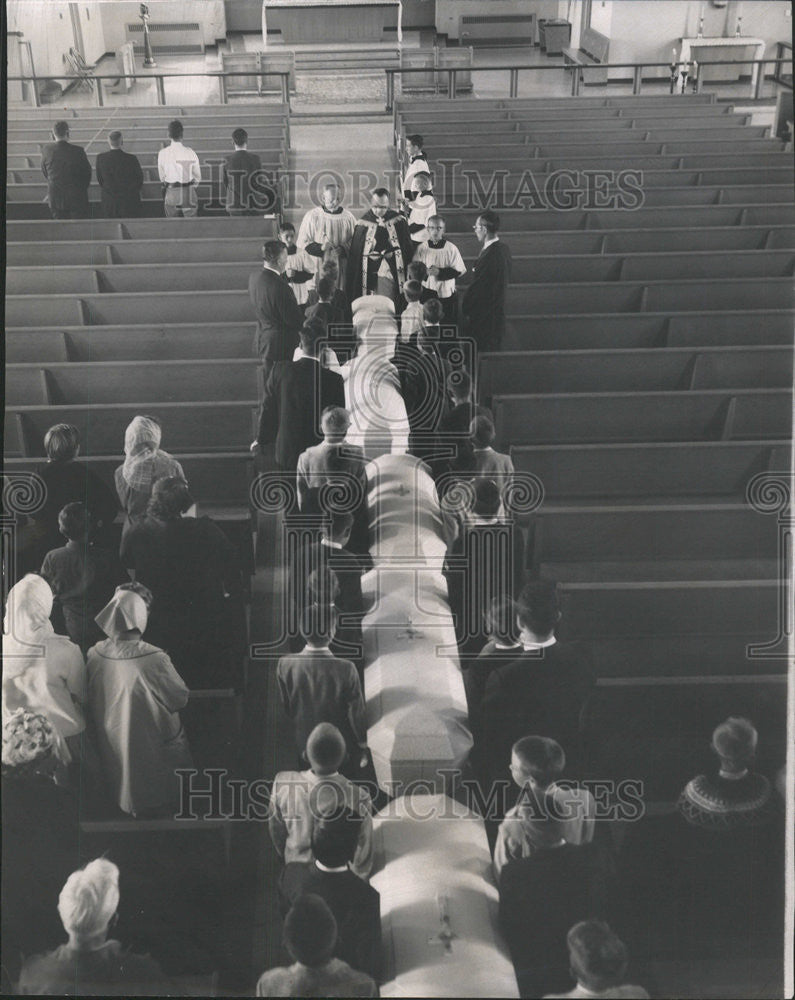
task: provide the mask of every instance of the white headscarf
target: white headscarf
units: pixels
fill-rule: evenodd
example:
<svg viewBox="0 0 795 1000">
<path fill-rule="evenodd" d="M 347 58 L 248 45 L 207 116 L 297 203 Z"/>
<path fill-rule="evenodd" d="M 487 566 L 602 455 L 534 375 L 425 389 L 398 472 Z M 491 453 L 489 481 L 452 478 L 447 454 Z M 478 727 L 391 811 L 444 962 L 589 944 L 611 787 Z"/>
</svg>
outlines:
<svg viewBox="0 0 795 1000">
<path fill-rule="evenodd" d="M 9 592 L 6 605 L 4 647 L 8 656 L 9 642 L 15 642 L 20 646 L 41 644 L 46 638 L 55 633 L 50 620 L 53 604 L 53 593 L 47 581 L 39 575 L 27 573 Z"/>
<path fill-rule="evenodd" d="M 119 901 L 119 869 L 114 863 L 104 858 L 99 858 L 92 861 L 82 869 L 70 875 L 59 895 L 58 910 L 65 929 L 79 938 L 95 937 L 106 930 L 111 919 L 117 910 Z"/>
<path fill-rule="evenodd" d="M 132 590 L 117 588 L 111 600 L 99 613 L 95 618 L 97 625 L 111 638 L 118 638 L 134 630 L 143 633 L 146 628 L 148 620 L 148 610 L 145 602 L 141 596 Z"/>
<path fill-rule="evenodd" d="M 126 429 L 124 446 L 125 460 L 122 469 L 122 475 L 128 486 L 134 489 L 148 489 L 156 479 L 168 474 L 175 462 L 170 455 L 159 448 L 163 431 L 157 422 L 147 416 L 136 416 Z"/>
</svg>

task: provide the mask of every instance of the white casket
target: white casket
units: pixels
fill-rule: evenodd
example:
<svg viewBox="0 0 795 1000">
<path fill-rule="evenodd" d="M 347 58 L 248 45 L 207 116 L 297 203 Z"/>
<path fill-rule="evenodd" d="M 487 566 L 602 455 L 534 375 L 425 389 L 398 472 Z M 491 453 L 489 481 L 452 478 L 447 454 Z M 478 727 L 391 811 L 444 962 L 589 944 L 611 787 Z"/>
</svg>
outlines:
<svg viewBox="0 0 795 1000">
<path fill-rule="evenodd" d="M 378 601 L 363 620 L 368 741 L 379 785 L 391 794 L 401 794 L 416 780 L 431 782 L 436 791 L 445 788 L 451 773 L 464 765 L 473 741 L 467 726 L 467 706 L 442 567 L 446 550 L 445 529 L 432 478 L 421 461 L 409 455 L 384 455 L 367 465 L 369 506 L 374 568 L 362 578 L 365 599 Z"/>
<path fill-rule="evenodd" d="M 490 854 L 483 819 L 445 795 L 415 795 L 394 800 L 374 818 L 375 870 L 369 882 L 380 893 L 385 982 L 380 991 L 382 997 L 515 997 L 519 996 L 512 964 L 497 929 L 498 895 L 493 878 Z"/>
</svg>

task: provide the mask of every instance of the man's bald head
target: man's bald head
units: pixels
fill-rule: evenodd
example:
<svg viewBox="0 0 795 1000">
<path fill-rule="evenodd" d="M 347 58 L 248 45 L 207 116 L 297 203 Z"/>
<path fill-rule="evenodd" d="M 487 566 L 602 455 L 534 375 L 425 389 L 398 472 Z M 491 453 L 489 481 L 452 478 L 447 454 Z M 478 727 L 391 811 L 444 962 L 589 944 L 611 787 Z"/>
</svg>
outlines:
<svg viewBox="0 0 795 1000">
<path fill-rule="evenodd" d="M 121 132 L 117 130 L 111 131 L 108 136 L 108 141 L 111 148 L 120 148 L 123 144 L 123 137 Z"/>
</svg>

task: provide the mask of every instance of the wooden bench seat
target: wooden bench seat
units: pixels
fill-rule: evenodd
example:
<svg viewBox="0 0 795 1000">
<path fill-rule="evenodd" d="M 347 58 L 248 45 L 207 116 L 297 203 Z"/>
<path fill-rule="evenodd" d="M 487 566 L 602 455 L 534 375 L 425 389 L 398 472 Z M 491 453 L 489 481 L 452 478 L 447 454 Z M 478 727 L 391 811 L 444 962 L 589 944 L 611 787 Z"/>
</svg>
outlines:
<svg viewBox="0 0 795 1000">
<path fill-rule="evenodd" d="M 114 265 L 107 267 L 61 266 L 56 268 L 36 267 L 10 269 L 6 292 L 10 295 L 30 295 L 48 290 L 47 280 L 49 276 L 49 292 L 53 294 L 72 293 L 78 294 L 157 291 L 179 289 L 184 291 L 216 288 L 247 290 L 249 275 L 256 269 L 257 261 L 256 255 L 251 261 L 241 261 L 237 263 L 155 264 Z"/>
<path fill-rule="evenodd" d="M 22 242 L 7 246 L 7 259 L 10 266 L 24 266 L 136 264 L 202 263 L 236 260 L 256 261 L 260 258 L 264 238 L 259 236 L 233 238 L 203 239 L 181 239 L 175 238 L 107 241 L 103 243 L 81 241 L 59 242 Z"/>
<path fill-rule="evenodd" d="M 214 135 L 196 136 L 196 142 L 191 144 L 202 163 L 208 154 L 212 154 L 217 159 L 223 159 L 230 151 L 231 141 L 229 137 L 218 135 L 216 131 Z M 125 151 L 138 155 L 144 153 L 157 156 L 159 149 L 169 144 L 167 139 L 138 137 L 132 136 L 124 141 Z M 251 151 L 258 153 L 262 150 L 280 150 L 286 142 L 283 128 L 278 127 L 259 137 L 255 137 L 251 142 Z M 48 145 L 48 140 L 45 138 L 37 140 L 13 140 L 8 143 L 9 153 L 20 155 L 34 155 L 41 152 L 43 147 Z M 101 142 L 97 139 L 97 148 L 90 151 L 95 155 L 99 152 L 103 152 L 107 147 L 104 137 Z M 186 142 L 190 141 L 186 135 Z"/>
<path fill-rule="evenodd" d="M 249 502 L 249 491 L 253 462 L 247 448 L 235 452 L 213 453 L 184 453 L 173 451 L 174 456 L 182 465 L 193 496 L 199 504 L 200 510 L 212 513 L 214 507 L 233 508 L 238 510 L 247 509 Z M 124 460 L 120 450 L 115 456 L 87 456 L 80 458 L 112 488 L 114 471 Z M 41 463 L 41 458 L 24 458 L 10 457 L 5 460 L 5 472 L 32 471 Z"/>
<path fill-rule="evenodd" d="M 640 115 L 633 117 L 585 117 L 573 120 L 561 119 L 496 121 L 489 119 L 465 122 L 466 133 L 472 140 L 482 135 L 484 144 L 493 140 L 499 144 L 512 141 L 511 137 L 516 134 L 529 136 L 531 144 L 550 137 L 561 143 L 582 141 L 598 133 L 620 141 L 645 140 L 665 141 L 670 138 L 693 139 L 700 142 L 702 138 L 720 139 L 730 135 L 747 138 L 766 138 L 769 133 L 766 126 L 751 126 L 752 115 L 714 116 L 681 120 L 674 116 L 645 118 Z M 433 129 L 433 148 L 449 145 L 461 133 L 454 120 L 446 120 Z"/>
<path fill-rule="evenodd" d="M 610 506 L 542 507 L 528 518 L 525 567 L 533 576 L 571 582 L 696 579 L 765 579 L 777 576 L 778 530 L 775 517 L 767 517 L 746 504 L 656 506 Z"/>
<path fill-rule="evenodd" d="M 175 238 L 174 224 L 173 220 L 128 219 L 123 222 L 112 220 L 51 220 L 8 222 L 6 233 L 7 241 L 88 241 Z M 277 236 L 277 224 L 274 220 L 257 217 L 227 217 L 214 219 L 193 218 L 180 220 L 179 238 L 206 239 L 229 238 L 241 236 L 257 236 L 265 240 Z"/>
<path fill-rule="evenodd" d="M 788 166 L 786 150 L 776 150 L 765 152 L 737 152 L 678 155 L 670 153 L 648 152 L 642 148 L 639 152 L 622 156 L 600 153 L 541 157 L 525 147 L 509 146 L 497 154 L 488 149 L 464 158 L 450 150 L 438 156 L 431 154 L 428 162 L 436 177 L 437 185 L 453 169 L 451 164 L 455 163 L 457 172 L 465 170 L 497 170 L 547 172 L 562 168 L 608 170 L 638 169 L 649 170 L 694 170 L 718 168 L 743 168 L 747 169 L 784 168 Z"/>
<path fill-rule="evenodd" d="M 131 109 L 122 107 L 114 109 L 94 107 L 54 108 L 47 107 L 19 109 L 8 108 L 8 122 L 44 121 L 51 125 L 60 120 L 80 120 L 97 121 L 112 128 L 117 121 L 128 120 L 132 121 L 153 120 L 167 123 L 175 117 L 186 120 L 198 117 L 202 120 L 209 116 L 222 120 L 255 120 L 261 116 L 288 115 L 289 109 L 286 103 L 277 101 L 263 101 L 254 106 L 238 105 L 234 107 L 205 105 L 156 106 L 136 109 L 141 117 L 136 117 Z"/>
<path fill-rule="evenodd" d="M 43 176 L 40 168 L 33 167 L 25 169 L 7 169 L 7 183 L 37 183 L 41 181 Z M 261 159 L 263 168 L 266 172 L 273 173 L 279 171 L 283 165 L 284 157 L 280 151 L 273 150 L 266 153 Z M 141 163 L 145 182 L 160 182 L 156 162 Z M 217 179 L 219 172 L 216 168 L 215 179 Z M 210 174 L 209 167 L 205 173 Z M 205 180 L 212 180 L 208 176 Z M 213 157 L 217 161 L 219 157 Z M 152 159 L 146 156 L 147 160 Z"/>
<path fill-rule="evenodd" d="M 238 359 L 247 357 L 251 353 L 253 340 L 253 323 L 200 323 L 118 327 L 65 327 L 61 329 L 18 329 L 6 331 L 6 360 L 8 364 L 16 363 L 91 362 L 176 360 L 185 359 Z"/>
<path fill-rule="evenodd" d="M 134 127 L 126 126 L 123 133 L 124 148 L 134 152 L 138 149 L 154 148 L 158 149 L 169 144 L 166 130 L 160 125 L 142 123 Z M 201 124 L 186 129 L 186 142 L 193 148 L 216 149 L 218 141 L 225 141 L 228 150 L 232 147 L 231 136 L 220 136 L 218 126 Z M 108 130 L 99 131 L 94 125 L 88 124 L 84 126 L 73 124 L 70 128 L 70 141 L 87 148 L 87 152 L 103 152 L 106 147 Z M 26 129 L 18 129 L 8 133 L 8 145 L 12 152 L 23 152 L 22 145 L 29 145 L 33 148 L 53 142 L 48 130 L 34 125 Z M 281 143 L 286 137 L 286 123 L 281 121 L 248 125 L 249 141 L 252 146 L 261 144 L 267 147 L 274 140 Z"/>
<path fill-rule="evenodd" d="M 574 102 L 570 108 L 568 100 L 527 109 L 507 109 L 497 110 L 481 107 L 483 100 L 479 98 L 475 107 L 457 108 L 425 111 L 419 108 L 399 112 L 400 134 L 404 135 L 416 131 L 435 135 L 436 127 L 445 127 L 457 122 L 476 123 L 487 121 L 518 122 L 524 125 L 551 122 L 561 125 L 578 122 L 621 120 L 652 121 L 662 120 L 689 121 L 693 120 L 705 122 L 727 120 L 739 116 L 731 105 L 701 104 L 692 107 L 679 105 L 674 113 L 670 107 L 655 105 L 621 108 L 591 103 L 583 106 Z"/>
<path fill-rule="evenodd" d="M 608 76 L 607 68 L 600 68 L 600 64 L 608 62 L 608 57 L 610 38 L 589 27 L 585 27 L 581 33 L 579 47 L 575 48 L 566 46 L 562 50 L 564 64 L 575 72 L 580 73 L 584 84 L 606 84 Z"/>
<path fill-rule="evenodd" d="M 744 501 L 748 482 L 758 473 L 789 468 L 789 443 L 785 436 L 778 441 L 692 441 L 681 443 L 646 442 L 640 443 L 561 444 L 540 446 L 512 446 L 511 453 L 516 469 L 537 475 L 544 485 L 545 501 L 644 502 L 669 503 L 735 499 Z"/>
<path fill-rule="evenodd" d="M 71 362 L 50 364 L 45 367 L 34 364 L 9 365 L 6 370 L 6 405 L 95 404 L 121 402 L 169 402 L 243 400 L 257 401 L 260 372 L 258 360 L 246 358 L 234 360 L 95 362 Z"/>
<path fill-rule="evenodd" d="M 260 158 L 263 169 L 270 171 L 283 169 L 286 165 L 287 153 L 282 143 L 258 144 L 253 144 L 250 151 L 256 153 Z M 202 168 L 202 172 L 206 180 L 211 174 L 215 177 L 219 176 L 221 166 L 228 151 L 209 148 L 196 148 L 196 152 Z M 145 148 L 138 150 L 127 150 L 135 153 L 143 169 L 157 172 L 157 148 Z M 27 167 L 40 170 L 41 152 L 32 148 L 25 155 Z M 89 160 L 92 164 L 95 153 L 103 150 L 90 151 Z M 14 167 L 14 163 L 7 163 L 8 168 Z M 19 161 L 19 156 L 15 156 L 15 161 Z M 92 183 L 96 181 L 95 174 Z"/>
<path fill-rule="evenodd" d="M 142 411 L 136 399 L 130 402 L 56 404 L 42 405 L 8 403 L 5 412 L 5 454 L 14 457 L 45 457 L 43 440 L 47 430 L 57 422 L 76 425 L 80 433 L 82 454 L 91 456 L 116 455 L 123 445 L 125 430 L 133 418 Z M 157 401 L 146 404 L 146 412 L 162 421 L 165 447 L 170 451 L 205 453 L 233 451 L 245 447 L 253 439 L 258 406 L 255 398 L 237 401 L 223 400 L 219 401 L 175 402 Z"/>
<path fill-rule="evenodd" d="M 787 346 L 715 347 L 698 350 L 683 348 L 643 348 L 636 350 L 579 350 L 535 352 L 505 352 L 481 355 L 478 382 L 478 397 L 485 406 L 495 394 L 652 391 L 698 390 L 724 388 L 786 388 L 792 385 L 793 353 Z"/>
<path fill-rule="evenodd" d="M 498 440 L 503 450 L 525 444 L 537 444 L 638 441 L 755 440 L 788 438 L 792 428 L 791 390 L 754 389 L 678 391 L 497 395 L 492 399 Z"/>
</svg>

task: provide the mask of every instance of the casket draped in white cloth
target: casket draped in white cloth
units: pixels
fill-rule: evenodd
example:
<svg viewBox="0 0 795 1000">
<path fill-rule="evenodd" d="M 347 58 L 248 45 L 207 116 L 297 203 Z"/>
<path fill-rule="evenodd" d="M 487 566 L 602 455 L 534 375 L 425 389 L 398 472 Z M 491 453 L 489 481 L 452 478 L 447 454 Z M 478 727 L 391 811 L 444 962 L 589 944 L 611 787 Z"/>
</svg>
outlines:
<svg viewBox="0 0 795 1000">
<path fill-rule="evenodd" d="M 518 990 L 512 964 L 497 929 L 498 893 L 494 883 L 489 849 L 483 819 L 447 796 L 417 794 L 392 801 L 374 819 L 375 868 L 370 883 L 380 894 L 385 981 L 380 990 L 382 997 L 518 997 Z"/>
<path fill-rule="evenodd" d="M 385 455 L 367 465 L 369 511 L 374 569 L 363 577 L 364 597 L 378 601 L 363 621 L 368 740 L 379 785 L 392 794 L 404 793 L 416 780 L 431 782 L 436 791 L 447 787 L 452 772 L 463 767 L 473 742 L 467 726 L 467 706 L 442 567 L 446 550 L 445 526 L 432 479 L 424 463 L 410 455 Z"/>
</svg>

